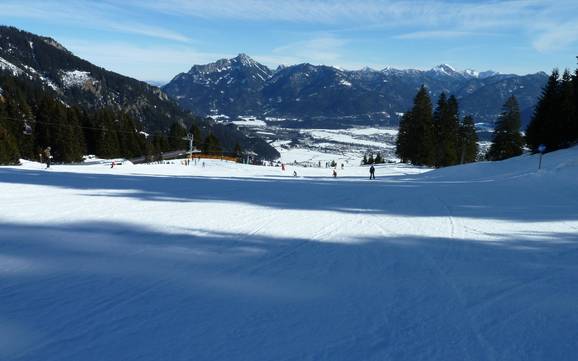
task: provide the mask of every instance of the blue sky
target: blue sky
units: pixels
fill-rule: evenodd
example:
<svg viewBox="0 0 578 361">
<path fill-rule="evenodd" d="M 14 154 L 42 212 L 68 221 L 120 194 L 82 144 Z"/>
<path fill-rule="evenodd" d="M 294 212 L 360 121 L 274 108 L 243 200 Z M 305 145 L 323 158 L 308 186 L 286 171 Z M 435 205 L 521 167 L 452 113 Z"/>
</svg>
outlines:
<svg viewBox="0 0 578 361">
<path fill-rule="evenodd" d="M 522 74 L 540 71 L 550 72 L 554 67 L 574 69 L 578 52 L 578 0 L 523 0 L 501 1 L 445 0 L 436 1 L 380 0 L 149 0 L 98 1 L 0 0 L 0 23 L 55 38 L 75 54 L 105 68 L 143 80 L 166 81 L 195 64 L 206 63 L 243 52 L 271 67 L 307 62 L 337 66 L 347 69 L 357 69 L 367 66 L 379 69 L 387 67 L 427 69 L 445 62 L 459 69 L 491 70 Z"/>
</svg>

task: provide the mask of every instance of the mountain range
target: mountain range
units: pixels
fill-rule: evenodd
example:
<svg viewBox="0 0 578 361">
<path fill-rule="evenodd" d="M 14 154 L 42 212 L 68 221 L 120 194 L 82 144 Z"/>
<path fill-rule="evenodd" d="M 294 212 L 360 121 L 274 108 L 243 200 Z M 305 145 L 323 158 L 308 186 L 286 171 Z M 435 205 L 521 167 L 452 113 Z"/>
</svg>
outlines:
<svg viewBox="0 0 578 361">
<path fill-rule="evenodd" d="M 478 122 L 491 126 L 499 114 L 503 104 L 509 96 L 516 95 L 526 122 L 548 77 L 544 72 L 526 75 L 502 74 L 493 71 L 477 72 L 473 70 L 458 71 L 445 63 L 428 70 L 403 70 L 391 68 L 376 70 L 369 68 L 353 71 L 323 65 L 301 64 L 289 66 L 281 66 L 273 70 L 244 54 L 231 59 L 222 59 L 206 65 L 194 65 L 188 72 L 179 74 L 162 87 L 163 91 L 177 101 L 183 108 L 202 115 L 235 117 L 248 115 L 283 121 L 288 125 L 293 124 L 298 127 L 334 127 L 375 124 L 396 125 L 400 117 L 410 106 L 418 88 L 423 84 L 429 89 L 434 101 L 443 92 L 454 94 L 459 99 L 462 114 L 472 114 Z"/>
<path fill-rule="evenodd" d="M 76 56 L 52 38 L 40 36 L 11 27 L 0 26 L 0 72 L 27 82 L 56 98 L 68 105 L 80 106 L 88 111 L 98 109 L 108 108 L 126 112 L 141 123 L 147 132 L 161 131 L 165 133 L 174 122 L 189 126 L 194 123 L 205 134 L 211 133 L 218 137 L 224 149 L 231 152 L 237 143 L 245 150 L 254 152 L 268 159 L 275 159 L 280 154 L 263 140 L 233 126 L 222 125 L 195 115 L 182 109 L 159 88 L 138 80 L 106 70 Z"/>
</svg>

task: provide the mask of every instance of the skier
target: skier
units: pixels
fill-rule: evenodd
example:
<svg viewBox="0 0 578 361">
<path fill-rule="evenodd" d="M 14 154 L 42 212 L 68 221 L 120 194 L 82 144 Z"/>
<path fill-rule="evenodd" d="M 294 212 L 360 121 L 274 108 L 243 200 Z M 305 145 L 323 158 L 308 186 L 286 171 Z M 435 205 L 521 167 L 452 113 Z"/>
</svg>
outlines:
<svg viewBox="0 0 578 361">
<path fill-rule="evenodd" d="M 370 178 L 368 179 L 372 180 L 370 179 L 375 179 L 375 169 L 373 165 L 372 164 L 369 170 L 370 174 Z"/>
<path fill-rule="evenodd" d="M 296 177 L 297 177 L 297 173 L 294 169 L 293 176 Z"/>
<path fill-rule="evenodd" d="M 337 173 L 335 169 L 334 168 L 332 174 L 335 179 L 337 177 Z"/>
<path fill-rule="evenodd" d="M 284 171 L 285 171 L 285 167 L 284 163 L 281 163 L 281 170 Z"/>
<path fill-rule="evenodd" d="M 115 167 L 115 162 L 114 159 L 111 163 L 111 169 Z"/>
<path fill-rule="evenodd" d="M 44 154 L 46 162 L 47 167 L 45 168 L 50 168 L 52 156 L 51 153 L 51 147 L 49 146 L 44 150 Z"/>
</svg>

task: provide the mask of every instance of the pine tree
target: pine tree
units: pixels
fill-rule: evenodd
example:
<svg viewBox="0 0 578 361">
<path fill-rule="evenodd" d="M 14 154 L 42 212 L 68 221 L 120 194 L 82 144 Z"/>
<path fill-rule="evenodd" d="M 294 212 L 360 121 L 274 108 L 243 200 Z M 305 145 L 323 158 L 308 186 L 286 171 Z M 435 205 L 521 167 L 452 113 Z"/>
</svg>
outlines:
<svg viewBox="0 0 578 361">
<path fill-rule="evenodd" d="M 0 164 L 17 164 L 20 157 L 20 153 L 19 151 L 17 142 L 8 125 L 9 123 L 5 109 L 3 99 L 0 95 Z"/>
<path fill-rule="evenodd" d="M 374 164 L 375 162 L 373 155 L 374 154 L 370 154 L 368 158 L 367 159 L 367 164 Z"/>
<path fill-rule="evenodd" d="M 127 114 L 120 114 L 119 116 L 121 119 L 119 124 L 119 128 L 118 135 L 120 139 L 121 156 L 128 158 L 132 158 L 137 157 L 144 153 L 144 146 L 143 141 L 141 136 L 138 132 L 137 127 L 133 119 Z"/>
<path fill-rule="evenodd" d="M 412 141 L 410 137 L 411 135 L 410 128 L 412 121 L 411 112 L 407 111 L 402 117 L 400 121 L 397 139 L 396 140 L 396 154 L 400 159 L 402 163 L 409 163 L 412 156 L 412 147 L 410 146 Z M 363 164 L 367 164 L 367 157 L 365 154 L 364 157 Z"/>
<path fill-rule="evenodd" d="M 17 164 L 20 157 L 18 146 L 15 138 L 8 130 L 0 119 L 0 164 Z"/>
<path fill-rule="evenodd" d="M 573 76 L 572 81 L 574 92 L 574 104 L 575 114 L 573 126 L 573 138 L 575 142 L 578 141 L 578 69 L 577 67 Z"/>
<path fill-rule="evenodd" d="M 556 68 L 550 76 L 547 83 L 544 88 L 536 106 L 532 119 L 526 130 L 526 141 L 531 150 L 536 152 L 539 145 L 544 144 L 549 150 L 556 142 L 556 138 L 553 124 L 559 116 L 559 74 Z"/>
<path fill-rule="evenodd" d="M 457 99 L 453 95 L 446 99 L 445 93 L 441 93 L 438 104 L 433 116 L 434 122 L 434 135 L 436 143 L 436 153 L 435 167 L 443 167 L 458 164 L 460 153 L 458 149 L 459 127 L 458 104 Z"/>
<path fill-rule="evenodd" d="M 203 143 L 203 153 L 210 154 L 221 154 L 222 151 L 220 145 L 219 140 L 212 134 L 208 134 Z"/>
<path fill-rule="evenodd" d="M 367 165 L 368 163 L 367 154 L 364 154 L 362 161 L 362 165 Z"/>
<path fill-rule="evenodd" d="M 96 113 L 96 123 L 99 124 L 100 132 L 98 140 L 97 138 L 96 150 L 95 154 L 102 158 L 108 159 L 117 157 L 122 155 L 120 148 L 116 122 L 116 116 L 113 111 L 106 109 Z"/>
<path fill-rule="evenodd" d="M 234 149 L 234 153 L 236 157 L 240 157 L 242 154 L 242 149 L 239 143 L 236 143 Z"/>
<path fill-rule="evenodd" d="M 410 112 L 407 112 L 402 119 L 402 124 L 400 124 L 400 133 L 398 136 L 396 152 L 404 162 L 410 162 L 417 165 L 433 165 L 435 157 L 432 104 L 427 90 L 423 84 L 414 99 L 414 104 Z"/>
<path fill-rule="evenodd" d="M 566 148 L 573 144 L 577 139 L 576 135 L 578 131 L 576 128 L 578 124 L 576 120 L 578 116 L 576 106 L 576 97 L 573 80 L 568 69 L 563 74 L 560 85 L 559 98 L 560 103 L 558 108 L 559 116 L 554 132 L 556 136 L 556 144 L 553 145 L 550 150 Z"/>
<path fill-rule="evenodd" d="M 154 157 L 157 160 L 162 160 L 162 153 L 167 151 L 169 147 L 168 144 L 168 140 L 166 136 L 161 133 L 158 132 L 153 135 L 151 143 L 152 145 Z"/>
<path fill-rule="evenodd" d="M 443 91 L 439 97 L 436 107 L 433 114 L 433 125 L 435 145 L 435 155 L 434 164 L 436 167 L 440 167 L 442 162 L 443 156 L 443 148 L 442 144 L 443 134 L 443 126 L 444 120 L 447 116 L 448 111 L 447 96 Z"/>
<path fill-rule="evenodd" d="M 521 123 L 519 106 L 515 96 L 511 96 L 504 105 L 502 112 L 497 121 L 491 146 L 487 156 L 489 160 L 502 160 L 523 154 L 523 139 L 520 130 Z"/>
<path fill-rule="evenodd" d="M 183 150 L 188 149 L 187 132 L 186 128 L 178 122 L 176 122 L 171 125 L 169 132 L 168 138 L 169 146 L 170 150 Z"/>
<path fill-rule="evenodd" d="M 79 120 L 74 111 L 67 110 L 62 104 L 57 104 L 56 109 L 58 115 L 56 118 L 58 122 L 58 131 L 57 136 L 53 145 L 56 150 L 55 154 L 58 156 L 56 160 L 64 162 L 77 162 L 81 160 L 84 153 L 84 142 L 82 130 L 80 128 Z"/>
<path fill-rule="evenodd" d="M 467 115 L 463 120 L 460 126 L 460 136 L 458 146 L 459 151 L 460 149 L 460 164 L 475 162 L 477 158 L 479 150 L 478 141 L 478 137 L 476 131 L 474 119 L 471 115 Z"/>
</svg>

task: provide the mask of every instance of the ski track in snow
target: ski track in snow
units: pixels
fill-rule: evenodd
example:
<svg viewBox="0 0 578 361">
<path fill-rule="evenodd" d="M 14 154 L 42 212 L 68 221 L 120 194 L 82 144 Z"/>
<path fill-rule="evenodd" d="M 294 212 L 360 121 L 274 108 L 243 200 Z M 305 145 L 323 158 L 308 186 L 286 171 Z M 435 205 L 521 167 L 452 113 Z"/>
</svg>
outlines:
<svg viewBox="0 0 578 361">
<path fill-rule="evenodd" d="M 368 181 L 368 167 L 347 167 L 333 180 L 329 169 L 257 167 L 206 160 L 207 167 L 172 165 L 126 165 L 111 169 L 105 165 L 55 166 L 49 171 L 32 162 L 20 167 L 0 167 L 0 360 L 8 360 L 327 360 L 531 360 L 574 360 L 578 350 L 576 328 L 578 324 L 578 235 L 578 191 L 576 187 L 578 148 L 545 155 L 545 170 L 535 171 L 536 157 L 528 156 L 497 163 L 483 163 L 434 171 L 391 165 L 377 167 L 377 181 Z"/>
</svg>

